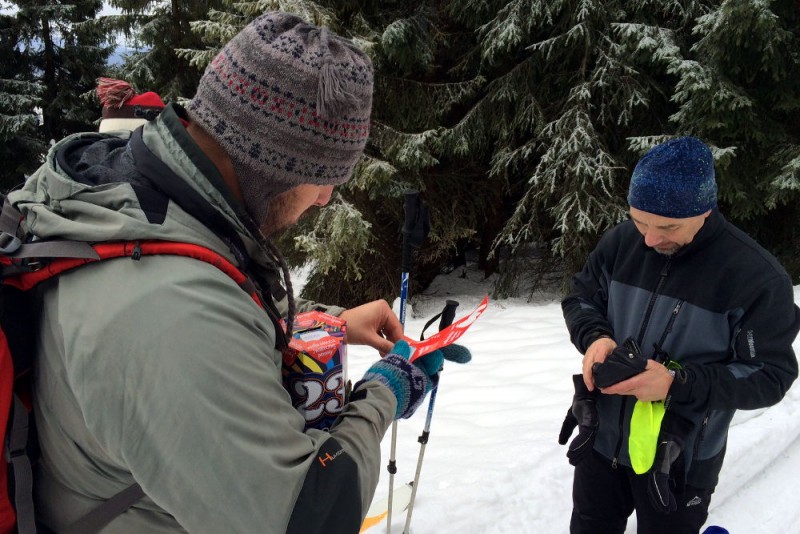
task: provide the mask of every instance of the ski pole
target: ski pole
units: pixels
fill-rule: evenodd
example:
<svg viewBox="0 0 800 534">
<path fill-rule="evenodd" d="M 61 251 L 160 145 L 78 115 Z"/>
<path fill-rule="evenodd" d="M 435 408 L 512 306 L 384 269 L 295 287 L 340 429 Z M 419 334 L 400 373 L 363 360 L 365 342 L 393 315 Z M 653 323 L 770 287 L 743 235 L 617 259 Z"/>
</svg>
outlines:
<svg viewBox="0 0 800 534">
<path fill-rule="evenodd" d="M 428 442 L 433 411 L 438 387 L 438 382 L 431 392 L 424 427 L 422 432 L 418 439 L 420 447 L 414 479 L 411 486 L 412 491 L 408 507 L 407 515 L 403 533 L 408 534 L 420 476 L 426 446 Z M 444 309 L 439 315 L 441 318 L 439 325 L 439 332 L 447 327 L 453 322 L 455 315 L 455 311 L 459 304 L 457 301 L 447 300 Z M 426 324 L 420 337 L 423 341 L 425 328 L 438 317 L 435 317 Z"/>
<path fill-rule="evenodd" d="M 408 293 L 410 271 L 413 264 L 412 258 L 413 250 L 421 246 L 429 230 L 429 222 L 427 210 L 420 200 L 418 191 L 405 191 L 404 210 L 404 218 L 402 248 L 400 307 L 399 320 L 404 331 L 405 328 L 406 308 Z M 396 465 L 397 420 L 392 422 L 391 435 L 391 443 L 389 463 L 387 467 L 389 474 L 389 487 L 387 513 L 387 534 L 391 534 L 391 527 L 393 496 L 394 476 L 397 470 Z"/>
</svg>

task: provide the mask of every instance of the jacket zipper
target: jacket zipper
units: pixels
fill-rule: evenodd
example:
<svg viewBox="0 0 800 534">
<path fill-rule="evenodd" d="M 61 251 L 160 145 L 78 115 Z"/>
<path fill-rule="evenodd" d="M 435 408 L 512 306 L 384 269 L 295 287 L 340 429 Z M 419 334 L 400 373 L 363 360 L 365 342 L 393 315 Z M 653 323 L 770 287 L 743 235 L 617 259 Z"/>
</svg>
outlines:
<svg viewBox="0 0 800 534">
<path fill-rule="evenodd" d="M 637 337 L 637 341 L 641 347 L 642 346 L 644 337 L 655 303 L 666 280 L 671 264 L 672 259 L 670 256 L 665 262 L 660 273 L 660 277 L 657 285 L 650 300 Z"/>
<path fill-rule="evenodd" d="M 684 303 L 684 300 L 679 300 L 675 306 L 670 317 L 670 318 L 662 335 L 655 347 L 656 352 L 655 353 L 654 358 L 661 363 L 666 365 L 667 361 L 671 359 L 667 353 L 663 351 L 662 347 L 667 337 L 671 332 L 675 321 Z M 662 362 L 661 355 L 665 356 L 664 357 Z"/>
<path fill-rule="evenodd" d="M 674 308 L 665 330 L 662 335 L 659 341 L 659 346 L 663 345 L 666 338 L 671 331 L 675 321 L 681 309 L 684 301 L 680 299 Z"/>
<path fill-rule="evenodd" d="M 659 280 L 650 300 L 637 337 L 637 342 L 642 345 L 644 336 L 656 301 L 665 282 L 670 268 L 672 258 L 668 256 L 659 274 Z M 619 435 L 612 461 L 612 468 L 616 468 L 621 449 L 623 443 L 624 429 L 624 420 L 628 397 L 626 395 L 623 400 L 618 421 Z M 673 319 L 678 312 L 673 311 Z M 669 326 L 671 329 L 671 322 Z"/>
<path fill-rule="evenodd" d="M 699 449 L 701 445 L 704 440 L 704 436 L 707 425 L 709 418 L 708 411 L 703 419 L 700 431 L 694 445 L 693 450 L 692 464 L 690 468 L 698 462 L 698 457 Z"/>
</svg>

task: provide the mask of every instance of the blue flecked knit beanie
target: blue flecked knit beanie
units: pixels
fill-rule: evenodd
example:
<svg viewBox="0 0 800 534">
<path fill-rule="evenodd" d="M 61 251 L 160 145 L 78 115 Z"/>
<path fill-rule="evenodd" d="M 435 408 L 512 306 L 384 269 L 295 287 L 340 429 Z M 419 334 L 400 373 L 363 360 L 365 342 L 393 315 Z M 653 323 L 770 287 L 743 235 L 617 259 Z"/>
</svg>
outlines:
<svg viewBox="0 0 800 534">
<path fill-rule="evenodd" d="M 299 184 L 334 185 L 348 181 L 365 147 L 369 132 L 373 84 L 373 68 L 369 57 L 351 42 L 330 32 L 327 28 L 310 25 L 295 15 L 281 12 L 270 12 L 256 18 L 229 42 L 207 68 L 187 109 L 190 119 L 197 123 L 223 147 L 231 159 L 239 181 L 247 210 L 259 225 L 264 221 L 270 198 Z"/>
<path fill-rule="evenodd" d="M 653 147 L 640 160 L 633 171 L 628 196 L 628 202 L 631 207 L 650 213 L 670 218 L 686 218 L 700 215 L 717 206 L 717 188 L 712 153 L 706 144 L 694 137 L 681 137 Z"/>
</svg>

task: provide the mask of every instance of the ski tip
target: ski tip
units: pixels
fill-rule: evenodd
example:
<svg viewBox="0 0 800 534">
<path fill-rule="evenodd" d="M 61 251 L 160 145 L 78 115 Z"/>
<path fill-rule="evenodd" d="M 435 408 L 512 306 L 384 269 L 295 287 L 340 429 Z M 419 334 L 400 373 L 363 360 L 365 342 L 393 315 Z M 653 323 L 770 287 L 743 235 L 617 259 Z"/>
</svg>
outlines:
<svg viewBox="0 0 800 534">
<path fill-rule="evenodd" d="M 383 499 L 371 505 L 366 517 L 363 521 L 359 534 L 379 524 L 385 520 L 388 515 L 388 499 Z M 393 492 L 393 510 L 403 512 L 408 508 L 413 490 L 413 481 L 394 487 Z"/>
<path fill-rule="evenodd" d="M 388 510 L 378 515 L 372 516 L 365 518 L 359 531 L 359 533 L 365 532 L 368 529 L 380 523 L 388 514 Z"/>
</svg>

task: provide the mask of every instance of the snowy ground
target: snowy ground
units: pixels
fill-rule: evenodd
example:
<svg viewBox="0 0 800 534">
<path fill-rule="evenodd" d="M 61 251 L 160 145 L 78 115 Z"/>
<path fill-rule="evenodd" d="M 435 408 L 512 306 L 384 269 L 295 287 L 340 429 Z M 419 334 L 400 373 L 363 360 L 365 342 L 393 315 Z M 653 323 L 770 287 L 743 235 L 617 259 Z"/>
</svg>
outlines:
<svg viewBox="0 0 800 534">
<path fill-rule="evenodd" d="M 513 299 L 491 301 L 488 309 L 460 340 L 473 352 L 473 361 L 466 366 L 447 364 L 442 375 L 411 524 L 412 534 L 544 534 L 568 532 L 572 469 L 565 458 L 565 448 L 557 444 L 557 436 L 572 395 L 570 375 L 579 371 L 580 356 L 569 341 L 557 297 L 545 295 L 533 302 Z M 780 404 L 769 409 L 738 413 L 731 428 L 727 456 L 718 488 L 711 503 L 708 525 L 721 525 L 734 534 L 800 534 L 800 387 L 795 385 Z M 474 309 L 490 288 L 477 271 L 459 269 L 438 279 L 424 294 L 412 297 L 406 328 L 407 335 L 418 338 L 425 321 L 440 311 L 446 299 L 459 300 L 458 318 Z M 426 403 L 410 420 L 400 422 L 397 441 L 397 483 L 412 481 L 420 447 L 416 440 L 424 424 Z M 375 358 L 375 352 L 358 346 L 349 348 L 349 374 L 355 381 Z M 392 532 L 402 533 L 406 514 L 394 511 Z M 376 493 L 376 500 L 388 494 L 388 474 L 384 471 Z M 387 464 L 390 448 L 390 432 L 384 438 L 382 465 Z M 386 531 L 385 523 L 366 531 L 375 534 Z M 630 518 L 627 533 L 635 533 L 635 517 Z M 800 286 L 794 290 L 796 301 L 800 302 Z M 800 340 L 795 342 L 795 351 L 800 353 Z"/>
</svg>

